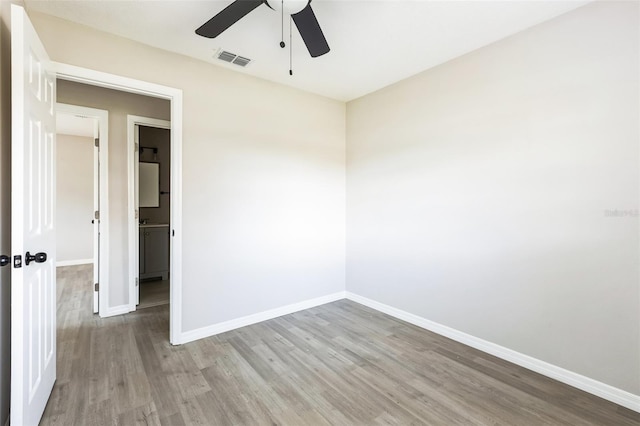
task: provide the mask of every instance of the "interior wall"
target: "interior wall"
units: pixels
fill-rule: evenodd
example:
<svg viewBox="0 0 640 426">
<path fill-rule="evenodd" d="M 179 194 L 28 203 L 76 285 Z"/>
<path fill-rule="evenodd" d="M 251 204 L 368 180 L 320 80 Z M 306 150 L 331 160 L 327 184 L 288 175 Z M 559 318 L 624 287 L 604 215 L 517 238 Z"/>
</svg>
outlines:
<svg viewBox="0 0 640 426">
<path fill-rule="evenodd" d="M 93 218 L 94 172 L 94 144 L 93 137 L 88 137 L 58 134 L 56 141 L 56 204 L 57 262 L 88 260 L 93 260 L 93 226 L 91 222 Z"/>
<path fill-rule="evenodd" d="M 57 61 L 183 89 L 183 150 L 183 332 L 342 291 L 345 287 L 345 104 L 339 102 L 248 76 L 186 57 L 150 47 L 49 16 L 33 13 L 31 18 L 52 58 Z M 111 260 L 116 271 L 126 272 L 124 204 L 124 182 L 113 182 L 111 189 L 113 230 Z M 109 151 L 114 170 L 111 180 L 124 175 L 122 150 L 115 148 Z M 114 293 L 118 302 L 126 302 L 127 295 Z M 112 280 L 123 279 L 112 269 Z M 114 145 L 121 138 L 110 133 Z"/>
<path fill-rule="evenodd" d="M 127 218 L 128 201 L 127 162 L 127 114 L 135 115 L 166 120 L 170 120 L 170 103 L 164 100 L 61 80 L 57 81 L 57 102 L 106 110 L 109 114 L 109 189 L 110 245 L 109 256 L 110 260 L 109 271 L 109 308 L 128 304 L 128 241 Z"/>
<path fill-rule="evenodd" d="M 640 319 L 638 198 L 639 190 L 639 11 L 637 2 L 596 2 L 347 104 L 347 209 L 347 290 L 639 395 L 640 391 Z"/>
<path fill-rule="evenodd" d="M 157 148 L 158 152 L 156 154 L 151 150 L 143 150 L 140 154 L 139 158 L 141 162 L 154 162 L 160 164 L 160 206 L 156 208 L 140 208 L 140 219 L 147 219 L 149 223 L 153 223 L 170 224 L 170 207 L 171 159 L 170 130 L 144 126 L 140 126 L 139 131 L 139 139 L 140 145 L 144 147 Z"/>
</svg>

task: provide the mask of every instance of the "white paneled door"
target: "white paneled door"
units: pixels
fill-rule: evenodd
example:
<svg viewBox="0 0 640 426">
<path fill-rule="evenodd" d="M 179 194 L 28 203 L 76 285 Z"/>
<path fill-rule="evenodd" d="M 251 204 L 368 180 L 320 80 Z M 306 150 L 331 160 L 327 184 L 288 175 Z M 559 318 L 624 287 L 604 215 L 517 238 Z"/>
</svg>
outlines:
<svg viewBox="0 0 640 426">
<path fill-rule="evenodd" d="M 12 34 L 12 242 L 13 265 L 12 270 L 11 355 L 11 425 L 38 425 L 56 379 L 56 308 L 55 240 L 55 76 L 51 71 L 47 54 L 23 8 L 12 4 L 11 16 Z"/>
</svg>

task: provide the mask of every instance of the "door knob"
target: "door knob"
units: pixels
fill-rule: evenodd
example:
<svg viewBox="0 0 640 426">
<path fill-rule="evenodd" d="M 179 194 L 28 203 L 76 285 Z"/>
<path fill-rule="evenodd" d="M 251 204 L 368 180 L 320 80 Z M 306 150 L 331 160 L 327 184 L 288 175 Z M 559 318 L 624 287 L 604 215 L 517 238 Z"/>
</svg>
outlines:
<svg viewBox="0 0 640 426">
<path fill-rule="evenodd" d="M 30 252 L 26 252 L 25 257 L 25 264 L 28 266 L 33 260 L 37 263 L 42 263 L 46 262 L 47 258 L 47 254 L 43 252 L 36 253 L 35 255 L 31 255 Z"/>
<path fill-rule="evenodd" d="M 8 265 L 10 262 L 10 257 L 5 255 L 0 255 L 0 267 L 2 267 Z"/>
</svg>

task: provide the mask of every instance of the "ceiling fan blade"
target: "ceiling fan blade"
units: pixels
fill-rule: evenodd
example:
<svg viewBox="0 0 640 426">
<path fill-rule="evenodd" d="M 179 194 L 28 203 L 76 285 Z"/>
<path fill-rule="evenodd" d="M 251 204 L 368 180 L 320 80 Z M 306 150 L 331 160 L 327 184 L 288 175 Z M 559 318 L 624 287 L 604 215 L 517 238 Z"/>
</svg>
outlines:
<svg viewBox="0 0 640 426">
<path fill-rule="evenodd" d="M 236 0 L 196 30 L 196 34 L 209 38 L 215 38 L 239 20 L 263 3 L 263 0 Z"/>
<path fill-rule="evenodd" d="M 310 4 L 308 4 L 303 10 L 291 16 L 296 25 L 309 52 L 312 57 L 317 57 L 328 53 L 330 49 Z"/>
</svg>

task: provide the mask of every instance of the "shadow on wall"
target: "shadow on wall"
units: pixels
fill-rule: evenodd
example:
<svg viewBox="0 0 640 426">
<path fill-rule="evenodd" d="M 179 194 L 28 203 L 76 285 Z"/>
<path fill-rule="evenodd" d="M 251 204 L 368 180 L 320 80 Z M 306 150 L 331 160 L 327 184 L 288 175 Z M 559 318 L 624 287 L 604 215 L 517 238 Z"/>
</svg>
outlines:
<svg viewBox="0 0 640 426">
<path fill-rule="evenodd" d="M 2 0 L 0 4 L 0 180 L 2 184 L 0 188 L 0 254 L 10 255 L 11 199 L 10 183 L 11 140 L 11 106 L 10 87 L 11 83 L 10 68 L 10 32 L 9 28 L 10 2 Z M 11 292 L 10 266 L 0 267 L 0 412 L 0 424 L 5 424 L 9 414 L 10 398 L 10 309 Z"/>
</svg>

